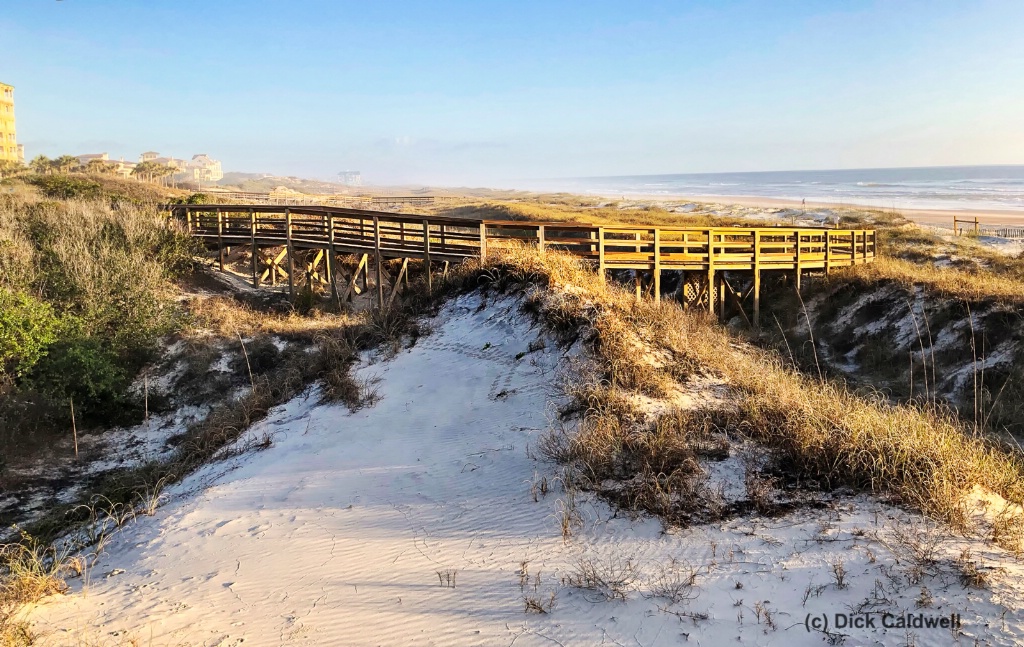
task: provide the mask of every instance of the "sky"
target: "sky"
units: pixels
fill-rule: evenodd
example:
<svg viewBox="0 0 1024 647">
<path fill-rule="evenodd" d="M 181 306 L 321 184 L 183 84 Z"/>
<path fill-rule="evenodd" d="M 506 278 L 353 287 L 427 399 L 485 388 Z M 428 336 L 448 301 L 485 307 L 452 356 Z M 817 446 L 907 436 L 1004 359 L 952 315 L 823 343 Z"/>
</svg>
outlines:
<svg viewBox="0 0 1024 647">
<path fill-rule="evenodd" d="M 1024 163 L 1024 3 L 1020 0 L 808 0 L 632 2 L 487 1 L 205 0 L 6 0 L 0 16 L 0 81 L 14 85 L 19 136 L 28 156 L 106 152 L 132 161 L 147 149 L 182 158 L 206 152 L 232 170 L 329 179 L 341 170 L 360 170 L 368 184 L 510 185 L 530 179 L 637 174 Z"/>
</svg>

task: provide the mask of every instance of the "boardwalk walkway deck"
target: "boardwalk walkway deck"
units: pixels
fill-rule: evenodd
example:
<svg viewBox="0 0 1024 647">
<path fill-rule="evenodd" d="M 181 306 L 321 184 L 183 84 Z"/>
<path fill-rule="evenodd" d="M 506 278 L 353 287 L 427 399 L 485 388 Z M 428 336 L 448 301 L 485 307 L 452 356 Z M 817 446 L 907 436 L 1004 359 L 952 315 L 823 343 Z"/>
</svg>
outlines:
<svg viewBox="0 0 1024 647">
<path fill-rule="evenodd" d="M 723 316 L 730 302 L 746 320 L 745 303 L 752 297 L 754 325 L 759 317 L 763 273 L 789 272 L 798 288 L 805 272 L 828 272 L 836 268 L 872 262 L 876 253 L 876 234 L 871 230 L 777 227 L 661 227 L 554 222 L 484 220 L 400 214 L 327 206 L 246 205 L 171 205 L 166 207 L 185 222 L 189 232 L 218 250 L 221 270 L 231 248 L 246 247 L 253 251 L 251 272 L 254 286 L 286 276 L 293 292 L 295 256 L 315 250 L 311 260 L 305 258 L 307 276 L 330 286 L 335 297 L 343 300 L 360 291 L 356 282 L 361 273 L 365 290 L 372 257 L 377 277 L 385 276 L 382 264 L 385 259 L 403 259 L 402 267 L 386 299 L 382 280 L 376 280 L 379 304 L 392 302 L 404 278 L 408 285 L 408 260 L 421 259 L 429 269 L 436 263 L 458 262 L 470 258 L 486 258 L 489 248 L 514 243 L 561 250 L 592 261 L 603 278 L 608 270 L 634 270 L 638 298 L 646 282 L 655 301 L 661 298 L 663 272 L 682 272 L 677 296 L 686 306 L 698 305 Z M 339 291 L 336 267 L 338 255 L 355 255 L 360 261 L 343 294 Z M 263 259 L 261 250 L 282 250 Z M 426 272 L 428 287 L 432 273 Z"/>
</svg>

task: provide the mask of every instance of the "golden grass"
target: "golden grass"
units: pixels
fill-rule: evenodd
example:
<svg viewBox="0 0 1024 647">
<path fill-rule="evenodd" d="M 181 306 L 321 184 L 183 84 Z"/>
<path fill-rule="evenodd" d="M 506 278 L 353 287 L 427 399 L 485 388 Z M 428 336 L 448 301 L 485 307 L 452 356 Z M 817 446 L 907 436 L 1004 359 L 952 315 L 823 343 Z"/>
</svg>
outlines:
<svg viewBox="0 0 1024 647">
<path fill-rule="evenodd" d="M 574 222 L 592 224 L 602 224 L 705 227 L 753 224 L 738 218 L 728 218 L 699 213 L 682 213 L 672 212 L 657 206 L 620 208 L 613 204 L 599 207 L 596 201 L 581 200 L 568 203 L 554 203 L 538 199 L 517 201 L 483 201 L 437 211 L 438 215 L 444 215 L 495 220 L 512 220 L 558 222 Z"/>
<path fill-rule="evenodd" d="M 269 334 L 289 338 L 312 339 L 320 332 L 358 323 L 367 316 L 344 313 L 334 313 L 316 310 L 303 314 L 296 311 L 284 312 L 269 312 L 248 306 L 231 297 L 214 296 L 210 297 L 190 297 L 183 304 L 189 315 L 189 321 L 182 333 L 187 337 L 196 338 L 210 335 L 228 338 L 238 335 L 247 336 Z"/>
<path fill-rule="evenodd" d="M 873 263 L 837 271 L 831 280 L 851 280 L 867 283 L 876 283 L 884 281 L 892 281 L 908 288 L 922 286 L 938 295 L 973 302 L 991 300 L 1018 305 L 1024 303 L 1024 281 L 1013 276 L 982 269 L 972 271 L 953 268 L 936 267 L 930 264 L 918 263 L 893 257 L 881 256 Z"/>
<path fill-rule="evenodd" d="M 18 612 L 25 604 L 30 604 L 50 595 L 65 593 L 68 589 L 65 579 L 70 574 L 80 575 L 85 567 L 83 558 L 76 557 L 69 551 L 43 545 L 27 534 L 22 532 L 22 542 L 0 545 L 0 647 L 21 647 L 33 644 L 35 636 L 26 623 L 18 618 Z"/>
<path fill-rule="evenodd" d="M 550 296 L 535 292 L 532 307 L 556 330 L 583 321 L 609 387 L 643 393 L 645 385 L 669 382 L 695 366 L 723 378 L 736 396 L 735 407 L 705 411 L 718 426 L 746 434 L 774 449 L 786 468 L 806 481 L 816 481 L 826 488 L 846 486 L 894 497 L 958 528 L 966 529 L 965 498 L 976 483 L 1015 504 L 1024 503 L 1024 466 L 1019 452 L 1011 451 L 986 438 L 971 434 L 952 412 L 859 397 L 841 385 L 808 378 L 787 367 L 776 354 L 743 344 L 700 314 L 684 312 L 676 303 L 637 303 L 629 291 L 603 283 L 578 260 L 556 253 L 539 254 L 528 249 L 511 249 L 490 258 L 486 269 L 493 284 L 511 286 L 527 277 L 553 289 Z M 648 467 L 671 468 L 670 463 L 656 464 L 652 452 L 679 450 L 676 437 L 658 440 L 657 430 L 638 430 L 617 413 L 607 417 L 594 397 L 587 407 L 593 419 L 583 426 L 588 465 L 594 472 L 608 474 L 609 461 L 620 468 L 634 462 L 638 433 L 650 449 L 644 451 Z M 621 340 L 624 331 L 674 359 L 670 364 L 638 363 L 636 350 Z M 617 362 L 654 375 L 641 380 L 608 378 Z"/>
</svg>

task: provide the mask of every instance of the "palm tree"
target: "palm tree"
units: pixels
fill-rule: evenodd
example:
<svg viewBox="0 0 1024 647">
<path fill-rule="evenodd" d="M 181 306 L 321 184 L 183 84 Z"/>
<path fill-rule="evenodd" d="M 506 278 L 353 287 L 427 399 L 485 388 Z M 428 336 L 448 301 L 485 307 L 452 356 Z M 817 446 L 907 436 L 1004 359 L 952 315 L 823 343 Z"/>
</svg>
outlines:
<svg viewBox="0 0 1024 647">
<path fill-rule="evenodd" d="M 132 175 L 138 177 L 136 178 L 142 181 L 147 181 L 152 172 L 152 170 L 155 165 L 152 161 L 145 161 L 137 164 L 132 171 Z"/>
<path fill-rule="evenodd" d="M 157 172 L 157 177 L 162 179 L 168 176 L 176 174 L 178 171 L 178 169 L 170 166 L 158 166 L 159 170 Z M 166 187 L 166 182 L 161 183 Z"/>
<path fill-rule="evenodd" d="M 19 161 L 0 161 L 0 177 L 14 176 L 19 174 L 24 171 L 25 167 L 23 163 Z"/>
<path fill-rule="evenodd" d="M 34 158 L 29 164 L 30 168 L 37 174 L 49 174 L 53 167 L 53 161 L 46 156 L 41 154 Z"/>
<path fill-rule="evenodd" d="M 114 163 L 98 159 L 91 159 L 85 168 L 90 172 L 100 174 L 109 174 L 113 172 L 116 167 Z"/>
<path fill-rule="evenodd" d="M 63 155 L 52 161 L 60 173 L 68 173 L 73 169 L 81 165 L 77 157 L 69 155 Z"/>
</svg>

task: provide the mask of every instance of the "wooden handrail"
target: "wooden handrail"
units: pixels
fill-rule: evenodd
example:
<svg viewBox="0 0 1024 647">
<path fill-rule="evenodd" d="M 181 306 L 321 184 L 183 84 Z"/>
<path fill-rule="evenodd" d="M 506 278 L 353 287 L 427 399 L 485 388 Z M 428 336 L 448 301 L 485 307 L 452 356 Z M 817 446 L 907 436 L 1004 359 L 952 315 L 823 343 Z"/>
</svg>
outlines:
<svg viewBox="0 0 1024 647">
<path fill-rule="evenodd" d="M 596 225 L 588 223 L 491 220 L 400 214 L 338 207 L 308 206 L 275 207 L 271 205 L 169 205 L 164 208 L 182 216 L 191 235 L 206 239 L 215 238 L 219 247 L 242 244 L 291 246 L 300 249 L 335 249 L 344 254 L 359 250 L 388 257 L 424 257 L 424 226 L 431 233 L 430 255 L 436 259 L 486 256 L 488 247 L 518 242 L 547 249 L 560 249 L 598 262 L 605 269 L 689 270 L 820 269 L 826 270 L 873 261 L 876 251 L 873 230 L 839 230 L 811 227 L 657 227 L 637 225 Z"/>
<path fill-rule="evenodd" d="M 662 270 L 696 273 L 705 282 L 700 294 L 712 311 L 716 300 L 723 315 L 726 295 L 743 310 L 741 296 L 726 280 L 723 273 L 753 272 L 753 320 L 758 321 L 762 271 L 794 271 L 797 290 L 804 270 L 830 270 L 874 261 L 878 248 L 874 230 L 841 230 L 812 227 L 661 227 L 642 225 L 599 225 L 587 223 L 492 220 L 400 214 L 343 207 L 307 206 L 251 205 L 168 205 L 163 208 L 182 218 L 190 235 L 217 245 L 222 270 L 226 248 L 237 245 L 287 248 L 288 270 L 280 266 L 284 251 L 266 266 L 273 284 L 276 274 L 287 273 L 290 290 L 294 292 L 294 250 L 319 250 L 314 265 L 327 254 L 326 275 L 335 298 L 344 299 L 356 288 L 356 278 L 361 270 L 365 289 L 369 255 L 373 255 L 378 277 L 384 258 L 403 258 L 402 275 L 407 276 L 408 258 L 448 262 L 476 258 L 486 259 L 490 248 L 518 244 L 561 250 L 595 263 L 604 281 L 605 270 L 636 270 L 638 294 L 642 291 L 639 272 L 651 272 L 654 298 L 659 299 Z M 335 255 L 354 254 L 362 258 L 342 298 L 335 284 Z M 252 282 L 258 287 L 260 280 L 254 253 Z M 383 288 L 378 280 L 377 300 L 384 305 Z M 433 289 L 428 271 L 427 287 Z M 394 290 L 386 302 L 394 301 Z"/>
</svg>

